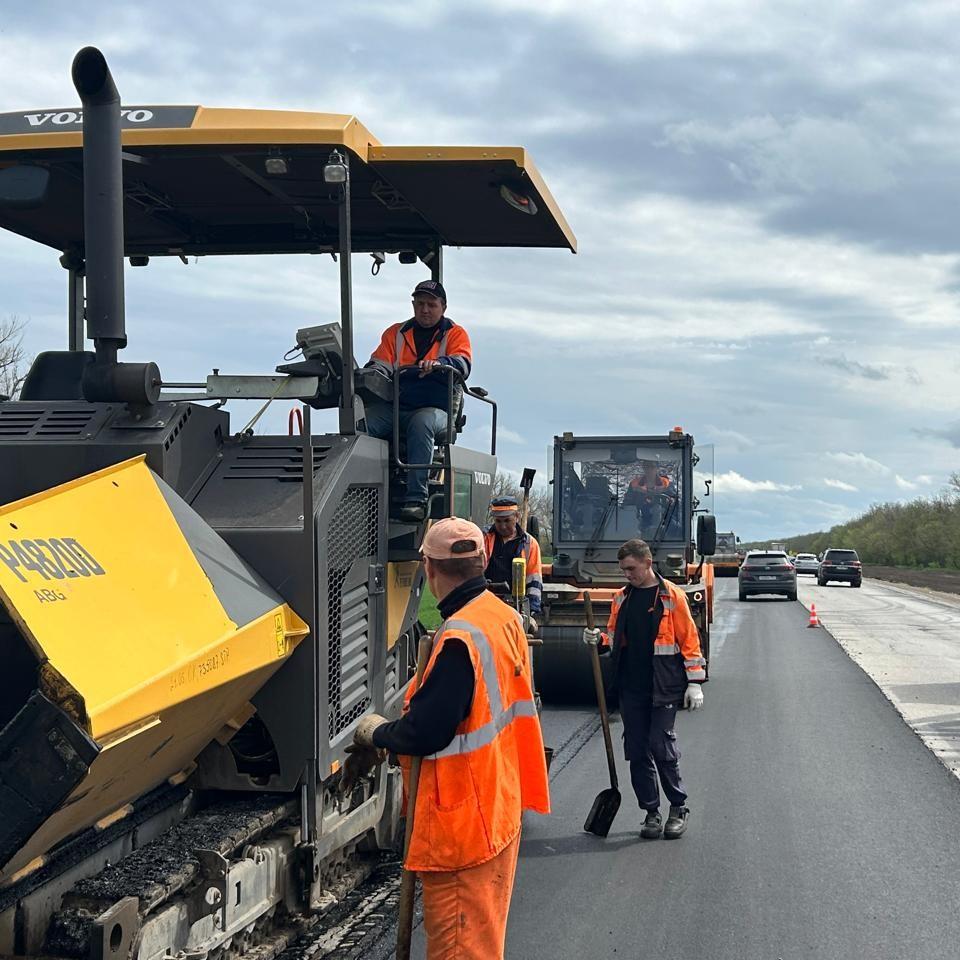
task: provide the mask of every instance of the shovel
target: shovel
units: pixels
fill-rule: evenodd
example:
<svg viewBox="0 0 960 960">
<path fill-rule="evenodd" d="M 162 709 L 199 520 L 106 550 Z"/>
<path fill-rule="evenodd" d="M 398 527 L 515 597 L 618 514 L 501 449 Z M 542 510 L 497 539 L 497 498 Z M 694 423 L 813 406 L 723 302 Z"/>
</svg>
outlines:
<svg viewBox="0 0 960 960">
<path fill-rule="evenodd" d="M 611 785 L 596 796 L 584 825 L 585 831 L 600 837 L 607 836 L 620 806 L 621 800 L 609 725 L 598 647 L 595 643 L 591 648 L 592 665 Z M 594 622 L 592 604 L 589 594 L 584 592 L 584 604 L 587 626 L 593 630 Z"/>
<path fill-rule="evenodd" d="M 401 875 L 396 956 L 397 960 L 409 960 L 410 956 L 415 895 L 416 873 L 404 868 Z M 422 757 L 412 757 L 410 769 L 403 853 L 403 860 L 407 859 L 412 835 L 422 761 Z M 420 638 L 416 674 L 417 690 L 422 683 L 423 674 L 432 652 L 433 644 L 432 634 Z"/>
</svg>

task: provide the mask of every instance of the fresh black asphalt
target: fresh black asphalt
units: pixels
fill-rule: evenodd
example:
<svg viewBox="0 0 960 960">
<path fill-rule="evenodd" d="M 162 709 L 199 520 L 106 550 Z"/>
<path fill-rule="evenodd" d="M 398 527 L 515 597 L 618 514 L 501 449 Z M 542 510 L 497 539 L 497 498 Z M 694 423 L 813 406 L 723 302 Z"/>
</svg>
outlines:
<svg viewBox="0 0 960 960">
<path fill-rule="evenodd" d="M 807 629 L 807 611 L 798 603 L 771 598 L 737 602 L 735 580 L 718 581 L 715 644 L 703 711 L 680 714 L 677 729 L 692 816 L 687 834 L 678 841 L 640 841 L 640 819 L 619 744 L 620 724 L 614 726 L 623 804 L 609 837 L 602 841 L 581 831 L 595 793 L 608 785 L 604 750 L 594 710 L 546 707 L 543 718 L 546 741 L 558 750 L 551 771 L 552 816 L 526 818 L 507 941 L 508 960 L 940 960 L 960 959 L 960 786 L 901 719 L 880 691 L 823 629 Z M 369 957 L 392 957 L 393 919 L 385 916 L 383 941 Z M 413 958 L 424 958 L 423 928 L 414 930 Z"/>
<path fill-rule="evenodd" d="M 617 750 L 623 805 L 609 837 L 603 841 L 581 832 L 593 796 L 607 784 L 602 740 L 587 711 L 547 709 L 543 720 L 547 741 L 564 746 L 552 771 L 552 816 L 527 818 L 508 934 L 507 956 L 516 960 L 562 958 L 649 958 L 659 960 L 846 960 L 956 960 L 960 955 L 960 786 L 909 729 L 882 694 L 824 630 L 807 629 L 807 612 L 800 604 L 777 599 L 737 602 L 735 581 L 719 581 L 716 620 L 740 620 L 713 658 L 703 711 L 680 715 L 677 730 L 692 815 L 687 835 L 677 841 L 639 841 L 640 818 L 621 751 Z"/>
</svg>

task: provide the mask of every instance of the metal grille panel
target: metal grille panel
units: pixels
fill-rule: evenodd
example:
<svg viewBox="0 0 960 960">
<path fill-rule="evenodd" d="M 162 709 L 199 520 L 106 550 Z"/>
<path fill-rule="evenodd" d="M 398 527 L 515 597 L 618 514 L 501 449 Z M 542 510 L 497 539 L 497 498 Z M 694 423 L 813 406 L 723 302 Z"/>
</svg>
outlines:
<svg viewBox="0 0 960 960">
<path fill-rule="evenodd" d="M 0 405 L 0 436 L 13 437 L 24 437 L 31 436 L 54 438 L 79 436 L 88 427 L 96 412 L 88 407 L 74 408 L 52 408 L 32 407 L 26 404 L 15 403 Z"/>
<path fill-rule="evenodd" d="M 277 480 L 283 482 L 302 483 L 304 447 L 300 446 L 280 445 L 275 446 L 257 445 L 243 450 L 229 466 L 225 479 L 260 479 Z M 317 445 L 312 448 L 314 473 L 318 470 L 326 458 L 330 450 L 330 446 Z"/>
<path fill-rule="evenodd" d="M 351 587 L 346 586 L 348 575 L 358 560 L 366 559 L 368 564 L 377 562 L 378 546 L 379 488 L 371 487 L 351 487 L 344 496 L 328 525 L 327 536 L 328 564 L 328 679 L 329 729 L 331 741 L 361 716 L 370 704 L 371 657 L 370 628 L 370 606 L 367 579 Z"/>
</svg>

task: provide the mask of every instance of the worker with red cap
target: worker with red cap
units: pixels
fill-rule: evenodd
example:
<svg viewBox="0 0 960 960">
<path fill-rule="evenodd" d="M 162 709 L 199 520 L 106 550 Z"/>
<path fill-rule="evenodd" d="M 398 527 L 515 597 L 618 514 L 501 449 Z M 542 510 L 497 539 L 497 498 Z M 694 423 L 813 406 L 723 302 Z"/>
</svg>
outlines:
<svg viewBox="0 0 960 960">
<path fill-rule="evenodd" d="M 344 773 L 348 787 L 389 751 L 402 758 L 423 757 L 406 868 L 420 873 L 428 960 L 496 960 L 503 957 L 507 921 L 517 860 L 523 810 L 549 813 L 548 779 L 541 732 L 534 699 L 527 639 L 516 612 L 485 589 L 484 533 L 470 521 L 450 517 L 432 525 L 421 547 L 427 581 L 445 619 L 435 634 L 432 652 L 419 687 L 408 687 L 404 715 L 393 721 L 372 713 L 359 722 Z"/>
<path fill-rule="evenodd" d="M 470 341 L 465 329 L 446 317 L 447 296 L 441 281 L 428 280 L 418 283 L 413 293 L 413 317 L 405 322 L 393 324 L 384 333 L 368 364 L 379 368 L 390 377 L 399 376 L 399 417 L 401 434 L 406 440 L 405 463 L 428 464 L 432 462 L 435 439 L 447 429 L 449 415 L 456 416 L 462 392 L 462 386 L 471 372 L 472 352 Z M 398 513 L 399 519 L 417 523 L 425 518 L 428 504 L 428 469 L 420 468 L 407 471 L 405 500 Z M 394 411 L 391 404 L 368 402 L 365 407 L 365 418 L 368 435 L 382 439 L 392 440 Z M 454 411 L 449 411 L 449 367 L 459 376 L 454 393 Z"/>
<path fill-rule="evenodd" d="M 541 553 L 537 540 L 519 525 L 519 503 L 515 497 L 504 496 L 492 499 L 490 509 L 493 523 L 485 534 L 485 547 L 487 559 L 485 574 L 487 580 L 494 583 L 512 583 L 512 563 L 514 558 L 523 558 L 526 562 L 526 597 L 529 602 L 530 614 L 534 617 L 540 616 L 543 589 Z"/>
</svg>

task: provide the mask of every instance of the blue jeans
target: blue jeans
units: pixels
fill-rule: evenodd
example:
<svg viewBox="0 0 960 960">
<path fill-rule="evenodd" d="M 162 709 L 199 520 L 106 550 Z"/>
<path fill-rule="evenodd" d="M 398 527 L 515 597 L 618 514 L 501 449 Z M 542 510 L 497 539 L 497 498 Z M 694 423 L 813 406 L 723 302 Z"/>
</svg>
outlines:
<svg viewBox="0 0 960 960">
<path fill-rule="evenodd" d="M 448 416 L 446 411 L 433 407 L 406 409 L 401 407 L 399 413 L 401 437 L 405 430 L 406 444 L 405 463 L 428 463 L 432 461 L 436 435 L 443 435 L 446 429 Z M 387 403 L 365 404 L 365 416 L 368 435 L 392 442 L 393 418 L 393 407 Z M 427 480 L 428 470 L 410 470 L 407 474 L 407 502 L 426 502 L 428 495 Z"/>
</svg>

